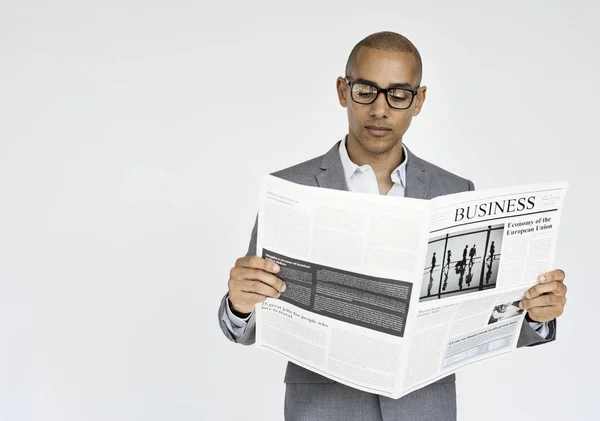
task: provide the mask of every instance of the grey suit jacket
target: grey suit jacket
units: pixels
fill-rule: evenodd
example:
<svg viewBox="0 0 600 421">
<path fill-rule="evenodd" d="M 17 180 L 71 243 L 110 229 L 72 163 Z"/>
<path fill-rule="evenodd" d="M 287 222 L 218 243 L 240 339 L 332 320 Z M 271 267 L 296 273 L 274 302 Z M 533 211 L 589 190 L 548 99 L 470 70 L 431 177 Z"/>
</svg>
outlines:
<svg viewBox="0 0 600 421">
<path fill-rule="evenodd" d="M 456 419 L 455 375 L 451 375 L 433 384 L 418 390 L 402 398 L 395 400 L 348 388 L 332 380 L 310 371 L 290 362 L 287 367 L 285 376 L 286 390 L 286 400 L 285 404 L 286 420 L 322 420 L 326 419 L 355 420 L 418 420 L 447 421 Z M 417 157 L 407 148 L 408 158 L 406 172 L 405 197 L 431 199 L 435 197 L 474 189 L 473 183 Z M 342 190 L 347 190 L 343 168 L 339 155 L 339 141 L 326 154 L 272 174 L 283 179 L 304 185 Z M 226 337 L 234 342 L 249 345 L 255 343 L 255 324 L 254 313 L 250 318 L 244 334 L 238 337 L 234 336 L 222 321 L 227 304 L 226 295 L 221 302 L 218 313 L 220 326 Z M 524 321 L 518 343 L 519 347 L 539 344 L 553 340 L 555 336 L 555 320 L 550 325 L 551 336 L 544 340 Z M 251 238 L 247 255 L 256 255 L 257 227 L 255 223 Z"/>
</svg>

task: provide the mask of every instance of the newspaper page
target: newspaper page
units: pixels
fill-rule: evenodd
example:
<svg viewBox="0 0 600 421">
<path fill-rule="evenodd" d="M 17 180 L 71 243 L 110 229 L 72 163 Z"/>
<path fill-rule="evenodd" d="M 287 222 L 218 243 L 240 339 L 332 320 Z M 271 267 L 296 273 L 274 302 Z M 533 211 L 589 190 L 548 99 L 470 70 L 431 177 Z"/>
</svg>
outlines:
<svg viewBox="0 0 600 421">
<path fill-rule="evenodd" d="M 278 263 L 281 268 L 279 275 L 288 287 L 279 299 L 268 299 L 256 307 L 257 345 L 279 353 L 292 362 L 354 388 L 394 398 L 398 398 L 451 373 L 464 365 L 514 350 L 524 316 L 518 305 L 526 290 L 536 283 L 536 276 L 551 268 L 566 183 L 462 193 L 426 200 L 381 196 L 303 186 L 266 175 L 261 186 L 258 226 L 257 255 Z"/>
<path fill-rule="evenodd" d="M 410 309 L 418 304 L 420 283 L 430 223 L 430 203 L 416 199 L 399 200 L 392 197 L 302 186 L 267 175 L 262 182 L 258 221 L 257 255 L 276 262 L 281 268 L 279 276 L 288 286 L 279 299 L 268 299 L 256 308 L 256 341 L 258 345 L 280 353 L 292 362 L 354 388 L 390 397 L 396 396 L 400 390 L 410 346 L 406 338 L 411 322 L 409 315 L 416 316 Z"/>
<path fill-rule="evenodd" d="M 568 184 L 563 182 L 461 193 L 431 199 L 431 224 L 418 306 L 413 307 L 418 313 L 412 336 L 412 341 L 405 379 L 403 395 L 454 372 L 463 365 L 513 351 L 516 347 L 525 314 L 518 306 L 526 291 L 537 283 L 537 276 L 552 269 L 562 208 Z"/>
</svg>

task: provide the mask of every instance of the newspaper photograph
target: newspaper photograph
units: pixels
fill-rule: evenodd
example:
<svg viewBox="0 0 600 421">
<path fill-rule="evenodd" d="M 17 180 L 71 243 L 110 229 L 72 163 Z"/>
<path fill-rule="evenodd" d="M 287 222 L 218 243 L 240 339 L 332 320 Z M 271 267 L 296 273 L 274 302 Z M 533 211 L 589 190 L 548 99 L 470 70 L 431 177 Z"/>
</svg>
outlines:
<svg viewBox="0 0 600 421">
<path fill-rule="evenodd" d="M 261 185 L 258 224 L 257 255 L 277 263 L 282 268 L 278 275 L 288 287 L 278 300 L 269 298 L 256 306 L 256 343 L 303 367 L 354 388 L 394 398 L 398 398 L 454 372 L 464 365 L 514 351 L 525 315 L 518 305 L 526 291 L 537 282 L 536 276 L 552 268 L 561 210 L 568 183 L 558 183 L 459 193 L 426 200 L 357 193 L 304 186 L 266 175 Z"/>
<path fill-rule="evenodd" d="M 424 271 L 420 301 L 424 301 L 474 292 L 495 287 L 501 257 L 500 253 L 504 231 L 504 224 L 498 224 L 476 229 L 464 230 L 453 234 L 433 238 L 429 241 L 426 260 L 431 263 Z"/>
</svg>

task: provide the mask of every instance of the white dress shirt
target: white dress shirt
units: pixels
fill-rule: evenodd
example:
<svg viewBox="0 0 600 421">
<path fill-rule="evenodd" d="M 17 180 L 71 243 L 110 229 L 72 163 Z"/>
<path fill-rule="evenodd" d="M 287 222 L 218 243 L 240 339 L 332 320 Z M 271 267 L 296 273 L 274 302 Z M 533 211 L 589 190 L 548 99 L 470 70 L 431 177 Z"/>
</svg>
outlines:
<svg viewBox="0 0 600 421">
<path fill-rule="evenodd" d="M 349 157 L 346 146 L 347 136 L 344 141 L 340 142 L 339 153 L 343 167 L 346 183 L 349 191 L 365 193 L 379 194 L 379 190 L 376 176 L 370 165 L 357 166 Z M 391 179 L 394 183 L 392 187 L 385 195 L 404 197 L 406 184 L 406 168 L 408 157 L 406 147 L 402 144 L 404 160 L 391 174 Z M 226 311 L 223 316 L 223 320 L 231 333 L 235 336 L 241 336 L 244 332 L 246 328 L 246 323 L 250 316 L 244 319 L 238 317 L 232 313 L 228 305 Z M 529 322 L 531 327 L 543 338 L 547 338 L 549 331 L 548 323 Z"/>
</svg>

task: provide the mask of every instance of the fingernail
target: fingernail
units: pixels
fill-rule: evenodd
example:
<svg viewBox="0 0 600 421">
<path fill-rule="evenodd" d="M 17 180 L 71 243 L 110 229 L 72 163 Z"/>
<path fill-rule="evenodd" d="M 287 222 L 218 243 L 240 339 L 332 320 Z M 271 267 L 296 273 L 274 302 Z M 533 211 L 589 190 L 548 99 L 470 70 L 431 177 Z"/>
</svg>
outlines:
<svg viewBox="0 0 600 421">
<path fill-rule="evenodd" d="M 279 272 L 280 268 L 277 264 L 274 264 L 273 269 L 275 272 Z"/>
<path fill-rule="evenodd" d="M 540 282 L 545 282 L 546 278 L 544 275 L 540 275 L 538 279 L 539 279 Z"/>
<path fill-rule="evenodd" d="M 529 299 L 531 298 L 530 292 L 528 290 L 525 295 L 526 298 Z"/>
<path fill-rule="evenodd" d="M 521 300 L 519 303 L 519 308 L 522 309 L 524 308 L 523 302 Z"/>
<path fill-rule="evenodd" d="M 280 290 L 281 293 L 283 293 L 286 289 L 287 288 L 285 283 L 284 283 Z"/>
</svg>

